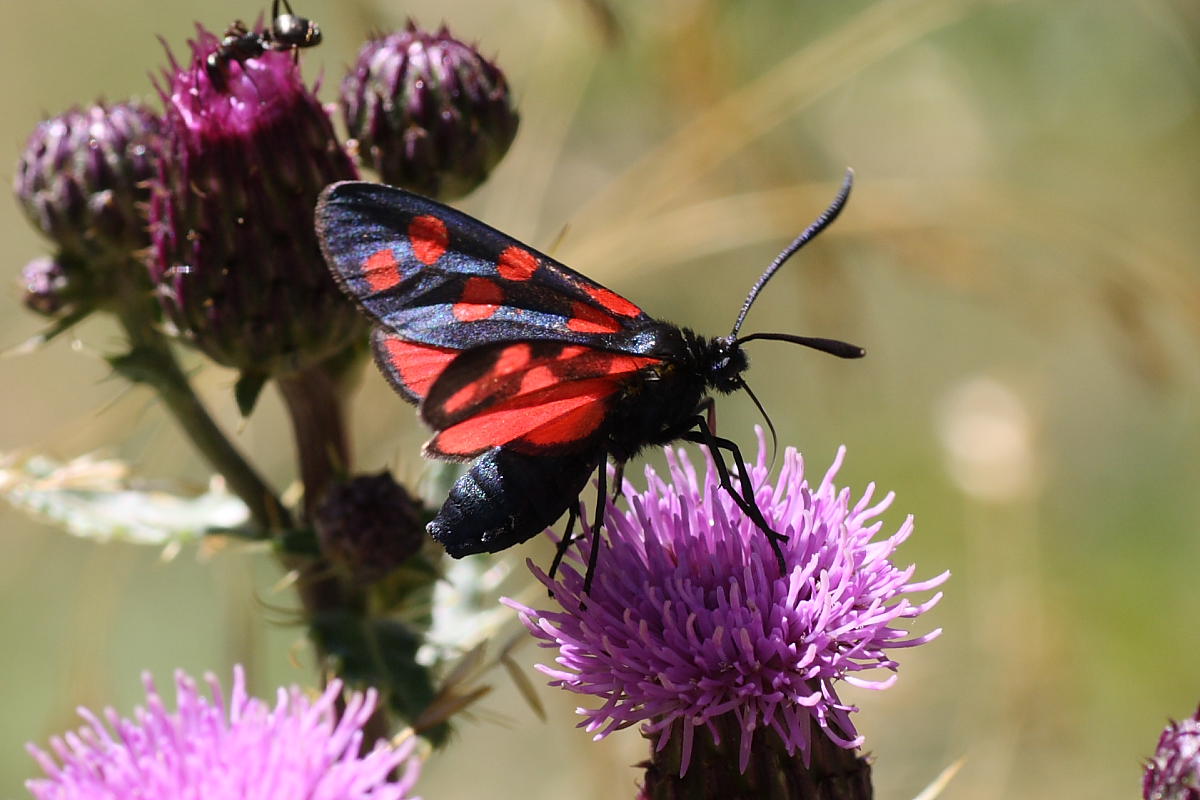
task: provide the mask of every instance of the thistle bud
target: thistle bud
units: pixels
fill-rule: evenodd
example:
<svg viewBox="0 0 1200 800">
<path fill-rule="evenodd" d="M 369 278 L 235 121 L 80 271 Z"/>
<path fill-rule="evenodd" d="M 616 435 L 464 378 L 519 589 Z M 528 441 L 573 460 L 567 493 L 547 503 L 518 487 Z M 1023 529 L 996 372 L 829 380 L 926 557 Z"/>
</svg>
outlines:
<svg viewBox="0 0 1200 800">
<path fill-rule="evenodd" d="M 158 117 L 133 102 L 108 106 L 100 104 L 84 109 L 73 109 L 40 123 L 31 135 L 17 167 L 14 190 L 32 223 L 66 252 L 82 255 L 125 257 L 148 244 L 144 206 L 149 194 L 145 184 L 155 170 L 155 140 L 161 124 Z"/>
<path fill-rule="evenodd" d="M 166 315 L 180 335 L 218 362 L 262 377 L 303 368 L 342 350 L 364 332 L 364 321 L 334 285 L 320 253 L 311 218 L 318 194 L 327 183 L 356 177 L 356 169 L 336 138 L 330 118 L 312 90 L 304 84 L 290 52 L 269 52 L 234 63 L 207 63 L 220 44 L 212 33 L 199 29 L 188 64 L 182 67 L 172 58 L 160 88 L 165 108 L 163 153 L 153 187 L 150 211 L 152 242 L 150 271 Z"/>
<path fill-rule="evenodd" d="M 74 259 L 66 254 L 58 257 L 39 257 L 29 262 L 22 270 L 21 277 L 24 305 L 32 311 L 46 317 L 56 319 L 68 317 L 85 307 L 90 301 L 90 281 L 87 271 Z"/>
<path fill-rule="evenodd" d="M 1193 716 L 1167 725 L 1160 737 L 1156 753 L 1146 764 L 1143 779 L 1143 800 L 1200 800 L 1200 708 Z"/>
<path fill-rule="evenodd" d="M 425 540 L 420 504 L 386 471 L 376 475 L 361 475 L 332 486 L 325 494 L 314 518 L 322 550 L 330 560 L 346 567 L 357 577 L 368 582 L 382 578 L 420 550 Z"/>
<path fill-rule="evenodd" d="M 342 82 L 340 97 L 346 127 L 357 140 L 362 164 L 376 170 L 385 181 L 445 201 L 465 195 L 481 183 L 506 152 L 514 138 L 519 120 L 503 73 L 471 47 L 453 38 L 444 26 L 435 35 L 421 31 L 410 21 L 406 30 L 364 44 L 353 69 Z"/>
</svg>

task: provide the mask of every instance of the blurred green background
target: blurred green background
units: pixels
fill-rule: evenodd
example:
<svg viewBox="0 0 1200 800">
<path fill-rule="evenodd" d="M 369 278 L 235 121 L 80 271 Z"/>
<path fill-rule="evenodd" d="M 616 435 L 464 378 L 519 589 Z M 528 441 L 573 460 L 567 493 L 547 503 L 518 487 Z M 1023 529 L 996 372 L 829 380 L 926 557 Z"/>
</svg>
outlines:
<svg viewBox="0 0 1200 800">
<path fill-rule="evenodd" d="M 1189 714 L 1200 700 L 1200 521 L 1196 346 L 1200 332 L 1200 157 L 1200 7 L 1191 0 L 1057 0 L 1053 2 L 734 0 L 571 0 L 372 2 L 300 0 L 296 10 L 321 22 L 326 43 L 303 56 L 307 76 L 323 75 L 328 100 L 368 30 L 397 28 L 406 13 L 477 42 L 508 72 L 524 120 L 514 148 L 491 180 L 459 206 L 523 239 L 553 252 L 656 314 L 713 335 L 726 331 L 749 285 L 779 248 L 828 202 L 846 165 L 857 169 L 857 189 L 842 220 L 775 279 L 746 327 L 845 338 L 868 347 L 868 359 L 850 364 L 768 342 L 754 346 L 751 379 L 786 443 L 801 447 L 818 477 L 843 442 L 850 451 L 841 479 L 858 493 L 870 480 L 899 494 L 888 525 L 915 513 L 918 531 L 898 556 L 925 578 L 950 568 L 945 601 L 914 629 L 946 628 L 938 642 L 902 655 L 900 682 L 882 695 L 854 691 L 881 798 L 911 798 L 954 760 L 966 759 L 944 798 L 1132 798 L 1165 719 Z M 138 672 L 147 668 L 165 685 L 174 667 L 224 676 L 240 660 L 258 691 L 314 679 L 290 596 L 266 555 L 229 550 L 164 559 L 150 550 L 77 541 L 0 506 L 0 797 L 23 796 L 22 781 L 36 772 L 22 745 L 76 725 L 77 704 L 129 710 L 142 697 Z M 214 30 L 260 11 L 252 2 L 6 2 L 0 46 L 5 181 L 33 124 L 75 103 L 151 95 L 150 78 L 165 62 L 158 35 L 179 52 L 197 14 Z M 207 471 L 147 393 L 110 378 L 99 354 L 116 349 L 116 330 L 92 320 L 36 354 L 0 361 L 0 452 L 27 448 L 66 458 L 94 450 L 132 460 L 143 475 L 204 483 Z M 550 719 L 540 723 L 499 671 L 495 688 L 460 725 L 458 740 L 428 764 L 419 791 L 427 798 L 630 798 L 646 746 L 633 730 L 597 744 L 573 728 L 576 698 L 542 687 Z M 413 412 L 371 371 L 353 410 L 360 466 L 418 479 L 420 430 Z M 274 395 L 239 429 L 229 372 L 206 366 L 196 380 L 218 416 L 278 486 L 293 478 L 291 443 Z M 13 202 L 0 203 L 0 236 L 10 244 L 0 346 L 17 345 L 40 327 L 19 305 L 18 268 L 46 249 Z M 721 428 L 749 446 L 757 416 L 746 397 L 720 402 Z M 512 562 L 549 556 L 533 544 L 506 555 Z M 528 645 L 517 656 L 532 664 L 540 654 Z"/>
</svg>

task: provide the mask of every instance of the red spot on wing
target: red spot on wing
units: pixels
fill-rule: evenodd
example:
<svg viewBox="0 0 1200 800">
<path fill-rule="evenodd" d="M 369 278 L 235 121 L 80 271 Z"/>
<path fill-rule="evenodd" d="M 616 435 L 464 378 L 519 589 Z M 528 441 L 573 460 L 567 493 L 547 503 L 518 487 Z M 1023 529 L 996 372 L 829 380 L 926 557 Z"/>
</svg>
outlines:
<svg viewBox="0 0 1200 800">
<path fill-rule="evenodd" d="M 447 230 L 445 223 L 436 217 L 429 215 L 421 215 L 413 218 L 408 227 L 408 234 L 413 252 L 417 259 L 427 265 L 432 265 L 445 253 L 449 242 Z"/>
<path fill-rule="evenodd" d="M 399 283 L 403 276 L 395 255 L 395 251 L 391 248 L 383 248 L 368 257 L 363 264 L 362 272 L 373 292 L 380 292 L 388 290 Z"/>
<path fill-rule="evenodd" d="M 475 276 L 468 279 L 464 286 L 463 292 L 458 302 L 453 305 L 452 312 L 455 318 L 462 322 L 468 322 L 486 319 L 494 314 L 503 300 L 503 291 L 499 285 L 489 279 Z"/>
<path fill-rule="evenodd" d="M 474 379 L 446 399 L 442 406 L 446 414 L 454 415 L 474 404 L 484 402 L 488 397 L 499 391 L 506 391 L 509 397 L 524 390 L 524 382 L 513 389 L 514 381 L 504 381 L 504 379 L 526 370 L 533 359 L 533 348 L 525 342 L 519 342 L 503 349 L 492 366 L 487 368 L 487 372 Z"/>
<path fill-rule="evenodd" d="M 587 380 L 560 382 L 532 395 L 519 395 L 507 401 L 499 403 L 441 431 L 427 446 L 431 453 L 454 456 L 471 456 L 492 447 L 520 440 L 537 445 L 566 444 L 586 438 L 598 428 L 607 413 L 608 401 L 620 384 L 611 378 L 594 378 Z"/>
<path fill-rule="evenodd" d="M 531 394 L 562 383 L 600 377 L 613 378 L 636 372 L 650 365 L 661 363 L 660 359 L 649 357 L 623 355 L 595 350 L 580 346 L 569 346 L 562 349 L 557 355 L 529 368 L 522 377 L 517 394 Z"/>
<path fill-rule="evenodd" d="M 422 398 L 427 395 L 430 387 L 445 368 L 460 352 L 453 349 L 410 342 L 395 336 L 390 335 L 381 338 L 382 345 L 377 345 L 377 351 L 389 374 L 416 398 Z"/>
<path fill-rule="evenodd" d="M 630 375 L 662 361 L 656 358 L 612 353 L 581 346 L 564 346 L 536 355 L 537 346 L 522 342 L 499 346 L 497 353 L 483 365 L 477 365 L 469 355 L 451 366 L 451 370 L 463 370 L 462 383 L 452 388 L 458 375 L 447 373 L 445 392 L 435 386 L 422 407 L 422 414 L 431 426 L 444 432 L 453 431 L 443 443 L 430 443 L 431 452 L 457 456 L 471 454 L 456 436 L 465 431 L 475 431 L 468 443 L 492 446 L 520 437 L 546 423 L 544 404 L 578 396 L 612 393 L 628 382 Z M 583 437 L 600 423 L 581 410 L 568 421 L 555 422 L 556 430 L 579 429 Z M 493 441 L 485 436 L 501 437 Z M 492 423 L 477 422 L 486 418 Z"/>
<path fill-rule="evenodd" d="M 571 309 L 572 318 L 567 321 L 567 326 L 570 330 L 581 333 L 616 333 L 621 331 L 621 325 L 617 320 L 603 311 L 581 302 L 573 302 Z"/>
<path fill-rule="evenodd" d="M 443 406 L 446 412 L 452 414 L 456 413 L 468 406 L 478 393 L 479 386 L 474 383 L 469 383 L 461 388 L 453 394 L 444 402 Z"/>
<path fill-rule="evenodd" d="M 608 363 L 605 373 L 610 376 L 636 372 L 648 366 L 661 363 L 661 359 L 650 357 L 611 354 L 611 359 Z"/>
<path fill-rule="evenodd" d="M 593 299 L 610 312 L 621 316 L 636 317 L 642 313 L 640 308 L 621 296 L 605 288 L 596 286 L 584 286 L 585 290 Z"/>
<path fill-rule="evenodd" d="M 529 370 L 523 375 L 518 394 L 529 394 L 544 389 L 557 383 L 561 383 L 563 379 L 556 375 L 550 366 L 540 365 Z"/>
<path fill-rule="evenodd" d="M 514 246 L 508 246 L 500 255 L 497 266 L 500 276 L 506 279 L 514 281 L 524 281 L 530 279 L 537 269 L 539 265 L 537 258 L 527 250 Z"/>
<path fill-rule="evenodd" d="M 573 409 L 557 418 L 532 430 L 514 442 L 518 449 L 526 449 L 520 445 L 530 445 L 534 448 L 568 444 L 586 437 L 598 428 L 607 413 L 607 403 L 593 402 Z"/>
<path fill-rule="evenodd" d="M 501 380 L 525 369 L 532 360 L 532 347 L 526 343 L 518 343 L 504 349 L 488 372 L 471 381 L 452 394 L 443 404 L 443 409 L 447 414 L 454 415 L 471 405 L 481 401 L 496 390 Z"/>
<path fill-rule="evenodd" d="M 495 373 L 501 375 L 511 374 L 527 367 L 532 359 L 532 347 L 526 343 L 518 343 L 502 351 L 496 362 L 494 369 Z"/>
</svg>

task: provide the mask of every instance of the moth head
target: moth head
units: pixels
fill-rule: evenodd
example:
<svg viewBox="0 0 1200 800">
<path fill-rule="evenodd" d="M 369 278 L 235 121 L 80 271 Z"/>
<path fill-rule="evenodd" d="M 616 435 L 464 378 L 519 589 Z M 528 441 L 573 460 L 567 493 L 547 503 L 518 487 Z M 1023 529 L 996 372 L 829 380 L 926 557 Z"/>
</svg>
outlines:
<svg viewBox="0 0 1200 800">
<path fill-rule="evenodd" d="M 723 393 L 730 393 L 745 386 L 740 376 L 749 367 L 748 357 L 738 341 L 732 336 L 713 338 L 708 358 L 706 379 L 708 384 L 717 391 Z"/>
</svg>

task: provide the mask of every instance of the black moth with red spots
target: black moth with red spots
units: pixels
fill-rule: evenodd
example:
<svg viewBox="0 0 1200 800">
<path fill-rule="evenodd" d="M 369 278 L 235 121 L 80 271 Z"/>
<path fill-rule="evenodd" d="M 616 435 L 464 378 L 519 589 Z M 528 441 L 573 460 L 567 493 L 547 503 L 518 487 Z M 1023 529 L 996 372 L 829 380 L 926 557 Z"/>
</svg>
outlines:
<svg viewBox="0 0 1200 800">
<path fill-rule="evenodd" d="M 631 302 L 539 252 L 450 207 L 397 188 L 362 182 L 343 182 L 326 187 L 316 209 L 316 227 L 325 256 L 339 285 L 377 325 L 371 341 L 379 368 L 402 397 L 418 404 L 421 417 L 436 433 L 424 449 L 433 458 L 476 461 L 458 481 L 427 531 L 454 557 L 502 550 L 528 539 L 571 512 L 559 557 L 571 540 L 578 499 L 591 473 L 598 472 L 595 531 L 606 494 L 606 463 L 611 457 L 619 467 L 645 447 L 683 440 L 706 444 L 713 452 L 723 488 L 771 540 L 782 569 L 781 535 L 771 530 L 753 500 L 743 457 L 733 442 L 716 436 L 709 425 L 713 394 L 748 388 L 742 376 L 749 363 L 741 345 L 753 339 L 782 339 L 848 359 L 863 356 L 861 348 L 834 340 L 770 333 L 737 337 L 742 323 L 760 290 L 786 260 L 834 220 L 849 197 L 851 172 L 831 206 L 775 259 L 752 288 L 729 335 L 710 339 L 648 316 Z M 736 488 L 722 453 L 730 454 L 741 483 Z M 589 587 L 600 548 L 591 550 L 587 579 Z"/>
</svg>

